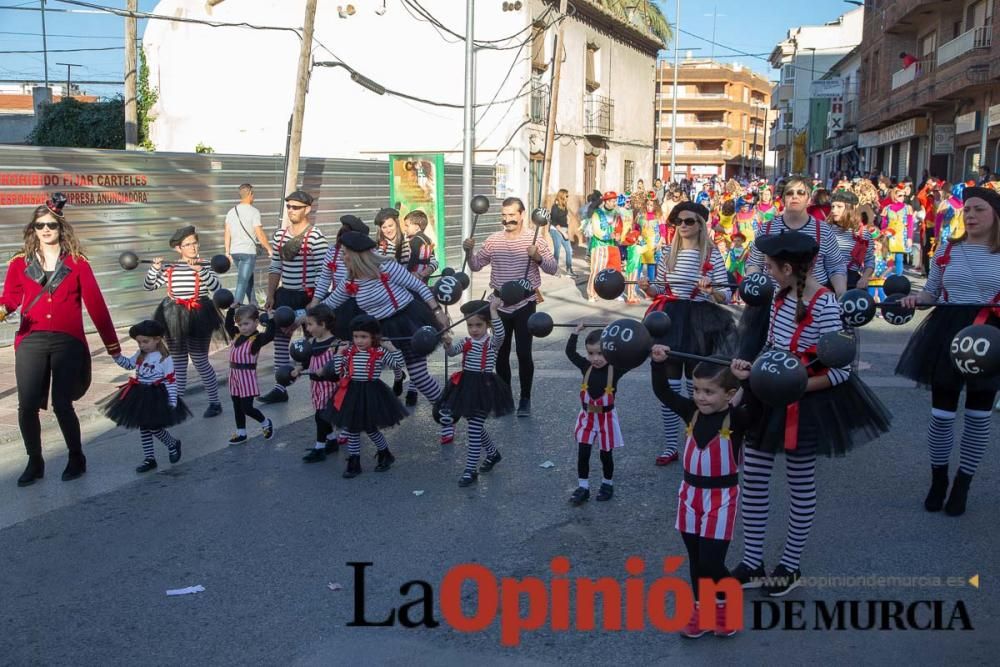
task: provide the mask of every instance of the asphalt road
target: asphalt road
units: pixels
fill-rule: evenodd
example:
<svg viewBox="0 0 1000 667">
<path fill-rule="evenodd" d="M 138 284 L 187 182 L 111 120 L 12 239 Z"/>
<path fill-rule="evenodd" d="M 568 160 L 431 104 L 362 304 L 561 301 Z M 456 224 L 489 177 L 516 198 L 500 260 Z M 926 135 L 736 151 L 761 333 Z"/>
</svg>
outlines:
<svg viewBox="0 0 1000 667">
<path fill-rule="evenodd" d="M 280 427 L 274 440 L 230 449 L 231 413 L 214 420 L 195 419 L 176 430 L 185 442 L 185 460 L 171 467 L 160 449 L 160 470 L 139 478 L 132 469 L 142 459 L 136 435 L 91 425 L 86 435 L 89 471 L 82 480 L 65 484 L 58 480 L 65 458 L 57 441 L 47 442 L 48 476 L 32 488 L 14 488 L 24 459 L 18 442 L 0 448 L 0 664 L 116 665 L 121 664 L 591 664 L 602 663 L 993 664 L 1000 645 L 1000 607 L 994 586 L 997 546 L 995 509 L 1000 503 L 996 455 L 987 456 L 973 484 L 967 514 L 959 519 L 922 510 L 929 474 L 925 443 L 929 396 L 891 375 L 907 331 L 876 322 L 862 334 L 864 375 L 896 415 L 893 433 L 840 459 L 819 462 L 819 511 L 801 568 L 811 578 L 884 576 L 913 578 L 878 587 L 817 580 L 785 599 L 801 602 L 806 630 L 748 630 L 729 640 L 709 636 L 693 641 L 649 627 L 642 631 L 553 631 L 549 625 L 524 633 L 518 647 L 503 647 L 497 622 L 478 633 L 461 633 L 444 624 L 439 604 L 445 572 L 460 563 L 479 563 L 500 577 L 550 579 L 549 562 L 555 556 L 569 557 L 572 577 L 610 577 L 624 583 L 626 557 L 642 556 L 649 585 L 659 576 L 662 558 L 686 553 L 673 526 L 680 467 L 653 467 L 662 435 L 646 366 L 623 379 L 618 400 L 627 447 L 616 452 L 615 499 L 573 509 L 566 501 L 576 484 L 573 426 L 580 376 L 563 357 L 564 329 L 537 343 L 533 418 L 508 418 L 487 423 L 505 458 L 468 490 L 456 487 L 464 462 L 464 427 L 453 446 L 441 447 L 425 401 L 404 425 L 387 434 L 398 463 L 386 474 L 372 472 L 374 447 L 365 441 L 364 475 L 342 480 L 343 458 L 308 466 L 299 459 L 314 434 L 303 385 L 295 387 L 295 402 L 270 410 Z M 972 630 L 813 630 L 817 600 L 832 606 L 838 600 L 942 600 L 946 625 L 958 600 L 962 601 Z M 365 600 L 369 620 L 383 619 L 392 608 L 421 597 L 416 588 L 400 595 L 404 582 L 424 579 L 433 587 L 436 628 L 352 627 L 356 588 L 350 562 L 369 562 Z M 776 565 L 788 516 L 783 474 L 775 475 L 766 563 Z M 599 316 L 567 288 L 548 292 L 544 306 L 558 321 Z M 204 585 L 202 593 L 168 598 L 167 589 Z M 734 566 L 742 550 L 739 524 L 728 562 Z M 747 592 L 744 620 L 752 624 L 755 594 Z M 474 588 L 464 588 L 463 609 L 473 614 Z M 956 577 L 954 587 L 915 578 Z M 610 320 L 625 308 L 616 302 L 603 309 Z M 199 415 L 204 395 L 194 397 L 192 410 Z M 979 589 L 966 582 L 978 573 Z M 595 455 L 592 479 L 600 474 Z"/>
</svg>

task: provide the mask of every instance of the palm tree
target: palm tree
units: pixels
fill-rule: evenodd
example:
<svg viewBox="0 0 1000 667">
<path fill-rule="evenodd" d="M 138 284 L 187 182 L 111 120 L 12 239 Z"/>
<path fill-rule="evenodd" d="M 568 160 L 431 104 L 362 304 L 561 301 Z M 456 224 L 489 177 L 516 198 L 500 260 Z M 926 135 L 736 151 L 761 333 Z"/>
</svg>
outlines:
<svg viewBox="0 0 1000 667">
<path fill-rule="evenodd" d="M 669 23 L 657 4 L 651 0 L 589 0 L 590 4 L 596 5 L 615 15 L 620 20 L 640 28 L 644 28 L 661 40 L 665 45 L 669 43 L 673 37 L 671 28 Z"/>
</svg>

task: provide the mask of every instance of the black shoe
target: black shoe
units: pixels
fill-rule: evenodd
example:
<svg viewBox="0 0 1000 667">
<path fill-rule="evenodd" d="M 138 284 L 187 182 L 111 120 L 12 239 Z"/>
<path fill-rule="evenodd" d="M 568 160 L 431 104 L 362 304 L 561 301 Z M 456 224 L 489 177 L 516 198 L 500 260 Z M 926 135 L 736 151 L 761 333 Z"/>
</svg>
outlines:
<svg viewBox="0 0 1000 667">
<path fill-rule="evenodd" d="M 136 467 L 136 473 L 144 473 L 156 469 L 158 465 L 156 459 L 148 458 L 143 461 L 143 463 Z"/>
<path fill-rule="evenodd" d="M 309 450 L 309 453 L 302 457 L 302 460 L 307 463 L 312 463 L 321 462 L 326 460 L 326 454 L 325 449 L 314 449 Z"/>
<path fill-rule="evenodd" d="M 81 453 L 76 454 L 70 453 L 67 464 L 61 476 L 62 481 L 69 481 L 74 480 L 82 476 L 86 471 L 86 457 Z"/>
<path fill-rule="evenodd" d="M 478 481 L 478 472 L 466 470 L 463 474 L 458 483 L 458 487 L 467 487 L 474 484 Z"/>
<path fill-rule="evenodd" d="M 614 493 L 614 489 L 613 485 L 602 483 L 596 498 L 597 501 L 605 501 L 609 500 L 613 497 Z"/>
<path fill-rule="evenodd" d="M 949 480 L 948 475 L 948 465 L 943 466 L 932 466 L 932 482 L 931 487 L 925 499 L 924 504 L 925 510 L 929 512 L 939 512 L 943 507 L 947 493 Z"/>
<path fill-rule="evenodd" d="M 229 445 L 237 445 L 246 443 L 249 437 L 245 434 L 234 434 L 228 441 Z"/>
<path fill-rule="evenodd" d="M 731 576 L 740 582 L 742 589 L 751 589 L 763 587 L 763 582 L 767 575 L 763 565 L 757 567 L 752 569 L 741 561 L 731 572 Z"/>
<path fill-rule="evenodd" d="M 274 426 L 272 420 L 268 418 L 262 426 L 262 433 L 265 440 L 269 440 L 273 438 L 274 432 Z"/>
<path fill-rule="evenodd" d="M 417 405 L 418 396 L 418 392 L 414 390 L 411 390 L 407 392 L 405 400 L 405 405 L 408 407 L 412 407 Z"/>
<path fill-rule="evenodd" d="M 519 401 L 519 404 L 516 415 L 520 418 L 530 417 L 531 411 L 530 399 L 521 398 Z"/>
<path fill-rule="evenodd" d="M 258 402 L 266 404 L 282 403 L 288 401 L 288 395 L 286 390 L 276 386 L 267 394 L 258 398 Z"/>
<path fill-rule="evenodd" d="M 798 587 L 801 583 L 801 574 L 800 570 L 790 570 L 780 563 L 771 574 L 769 582 L 763 586 L 764 593 L 770 597 L 782 597 Z"/>
<path fill-rule="evenodd" d="M 393 392 L 396 397 L 402 396 L 403 392 L 403 384 L 407 377 L 404 372 L 401 377 L 395 380 L 393 384 Z"/>
<path fill-rule="evenodd" d="M 203 415 L 203 418 L 210 418 L 218 416 L 222 414 L 222 407 L 220 403 L 210 403 L 207 408 Z"/>
<path fill-rule="evenodd" d="M 20 487 L 32 485 L 35 481 L 44 477 L 44 459 L 40 456 L 35 457 L 30 457 L 25 469 L 18 479 L 17 484 Z"/>
<path fill-rule="evenodd" d="M 959 471 L 955 478 L 945 506 L 945 513 L 951 516 L 961 516 L 966 510 L 966 506 L 968 493 L 972 478 L 972 475 Z"/>
<path fill-rule="evenodd" d="M 339 452 L 340 447 L 339 443 L 336 439 L 332 440 L 327 439 L 325 446 L 325 453 L 335 453 Z"/>
<path fill-rule="evenodd" d="M 171 464 L 175 464 L 180 461 L 182 454 L 182 444 L 181 440 L 177 440 L 175 446 L 168 449 L 169 455 L 169 460 Z"/>
<path fill-rule="evenodd" d="M 377 460 L 377 466 L 373 469 L 377 472 L 383 472 L 388 470 L 395 461 L 394 457 L 389 449 L 386 448 L 378 451 L 376 456 Z"/>
<path fill-rule="evenodd" d="M 589 500 L 590 492 L 588 488 L 578 487 L 571 496 L 570 503 L 575 506 L 578 506 Z"/>
<path fill-rule="evenodd" d="M 498 450 L 491 454 L 486 456 L 480 466 L 480 472 L 487 472 L 493 469 L 494 466 L 502 460 L 501 454 Z"/>
<path fill-rule="evenodd" d="M 345 478 L 353 478 L 361 474 L 362 470 L 360 464 L 360 455 L 349 455 L 347 462 L 347 466 L 342 476 Z"/>
</svg>

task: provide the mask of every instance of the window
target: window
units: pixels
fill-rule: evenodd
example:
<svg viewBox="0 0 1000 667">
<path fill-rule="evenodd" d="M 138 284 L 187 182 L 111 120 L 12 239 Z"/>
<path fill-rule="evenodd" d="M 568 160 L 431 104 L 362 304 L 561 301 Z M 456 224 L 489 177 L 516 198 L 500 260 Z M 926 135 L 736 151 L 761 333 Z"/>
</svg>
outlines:
<svg viewBox="0 0 1000 667">
<path fill-rule="evenodd" d="M 782 67 L 781 79 L 783 83 L 794 83 L 795 77 L 795 66 L 791 64 L 787 64 Z"/>
<path fill-rule="evenodd" d="M 986 24 L 987 4 L 984 0 L 980 0 L 968 6 L 966 13 L 966 31 Z"/>
<path fill-rule="evenodd" d="M 544 24 L 537 23 L 533 25 L 532 40 L 532 67 L 534 71 L 545 71 L 547 68 Z"/>
<path fill-rule="evenodd" d="M 530 114 L 530 121 L 537 124 L 546 124 L 549 109 L 548 86 L 544 84 L 541 73 L 537 72 L 533 72 L 531 79 Z"/>
<path fill-rule="evenodd" d="M 584 191 L 591 194 L 597 187 L 597 165 L 596 156 L 592 155 L 585 155 L 584 162 Z"/>
<path fill-rule="evenodd" d="M 599 49 L 597 45 L 593 43 L 586 44 L 585 59 L 585 83 L 587 92 L 592 93 L 600 87 L 599 78 L 599 60 L 598 55 Z"/>
<path fill-rule="evenodd" d="M 922 60 L 925 57 L 933 54 L 936 48 L 936 32 L 931 32 L 920 39 L 920 56 Z"/>
<path fill-rule="evenodd" d="M 635 163 L 631 160 L 624 160 L 624 191 L 631 192 L 635 185 Z"/>
<path fill-rule="evenodd" d="M 544 165 L 544 155 L 541 153 L 534 153 L 530 154 L 529 175 L 528 211 L 532 211 L 540 205 L 539 195 L 542 181 L 542 173 Z"/>
</svg>

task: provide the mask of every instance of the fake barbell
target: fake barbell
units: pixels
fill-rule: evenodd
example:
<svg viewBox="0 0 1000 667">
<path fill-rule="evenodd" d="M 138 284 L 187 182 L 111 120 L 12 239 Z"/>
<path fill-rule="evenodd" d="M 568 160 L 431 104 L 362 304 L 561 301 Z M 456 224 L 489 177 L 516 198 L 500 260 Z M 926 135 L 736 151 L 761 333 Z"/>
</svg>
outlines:
<svg viewBox="0 0 1000 667">
<path fill-rule="evenodd" d="M 139 264 L 152 264 L 154 260 L 148 259 L 140 259 L 137 254 L 131 251 L 126 251 L 119 254 L 118 262 L 122 269 L 129 271 L 135 270 Z M 226 273 L 231 267 L 231 263 L 228 257 L 222 254 L 218 254 L 213 256 L 210 260 L 198 260 L 196 263 L 200 265 L 209 265 L 215 273 L 222 274 Z M 182 262 L 163 262 L 164 267 L 186 265 Z"/>
<path fill-rule="evenodd" d="M 742 300 L 751 305 L 768 305 L 774 293 L 773 285 L 766 275 L 757 273 L 747 277 L 740 283 L 712 283 L 710 287 L 723 288 L 737 288 Z M 607 268 L 601 271 L 595 276 L 594 285 L 595 292 L 602 298 L 606 300 L 615 300 L 623 294 L 627 285 L 640 283 L 637 281 L 626 281 L 623 274 L 614 269 Z M 665 281 L 650 281 L 649 285 L 659 285 L 672 284 Z M 696 286 L 696 282 L 682 281 L 685 285 Z"/>
</svg>

